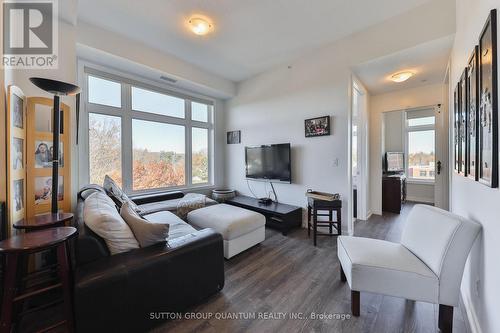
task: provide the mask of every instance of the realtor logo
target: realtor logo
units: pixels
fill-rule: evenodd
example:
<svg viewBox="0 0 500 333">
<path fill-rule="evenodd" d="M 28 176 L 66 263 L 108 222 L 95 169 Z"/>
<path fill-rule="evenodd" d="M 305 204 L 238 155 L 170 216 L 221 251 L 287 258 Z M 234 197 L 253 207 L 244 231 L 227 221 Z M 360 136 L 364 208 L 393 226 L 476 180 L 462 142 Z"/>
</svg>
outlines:
<svg viewBox="0 0 500 333">
<path fill-rule="evenodd" d="M 58 21 L 57 10 L 57 0 L 33 0 L 29 1 L 17 0 L 3 0 L 3 55 L 2 64 L 4 68 L 19 69 L 57 69 L 57 41 L 58 37 L 57 32 Z"/>
</svg>

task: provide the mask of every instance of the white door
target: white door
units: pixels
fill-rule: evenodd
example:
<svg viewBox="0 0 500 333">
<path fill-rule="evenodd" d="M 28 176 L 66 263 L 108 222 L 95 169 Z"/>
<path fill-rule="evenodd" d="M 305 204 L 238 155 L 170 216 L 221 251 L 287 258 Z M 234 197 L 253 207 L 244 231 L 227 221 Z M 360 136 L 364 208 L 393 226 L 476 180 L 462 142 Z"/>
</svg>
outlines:
<svg viewBox="0 0 500 333">
<path fill-rule="evenodd" d="M 368 136 L 367 121 L 367 94 L 365 89 L 358 82 L 354 81 L 352 92 L 352 119 L 351 123 L 352 127 L 352 149 L 351 153 L 352 177 L 352 191 L 356 190 L 356 219 L 367 220 L 367 197 L 368 191 L 367 187 L 368 153 L 368 144 L 367 140 Z"/>
<path fill-rule="evenodd" d="M 449 140 L 448 117 L 448 107 L 449 103 L 448 96 L 448 86 L 446 83 L 443 92 L 443 103 L 436 108 L 436 119 L 435 146 L 436 161 L 434 197 L 435 206 L 443 209 L 448 210 L 449 206 L 449 202 L 448 198 L 449 194 Z"/>
</svg>

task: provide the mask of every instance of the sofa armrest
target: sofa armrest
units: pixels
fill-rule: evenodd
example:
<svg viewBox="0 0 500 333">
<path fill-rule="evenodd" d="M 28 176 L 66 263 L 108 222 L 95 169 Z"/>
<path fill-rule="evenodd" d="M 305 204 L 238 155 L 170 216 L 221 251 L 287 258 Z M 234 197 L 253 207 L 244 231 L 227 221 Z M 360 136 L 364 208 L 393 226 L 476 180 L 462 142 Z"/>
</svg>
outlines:
<svg viewBox="0 0 500 333">
<path fill-rule="evenodd" d="M 170 191 L 172 192 L 167 192 L 157 193 L 142 195 L 130 196 L 131 199 L 135 204 L 140 205 L 150 203 L 176 199 L 184 197 L 184 193 L 180 191 Z"/>
<path fill-rule="evenodd" d="M 159 320 L 150 320 L 150 313 L 181 311 L 199 302 L 222 289 L 224 284 L 223 237 L 211 229 L 203 229 L 167 242 L 108 257 L 80 267 L 76 270 L 75 289 L 75 308 L 78 331 L 144 331 L 157 325 Z"/>
</svg>

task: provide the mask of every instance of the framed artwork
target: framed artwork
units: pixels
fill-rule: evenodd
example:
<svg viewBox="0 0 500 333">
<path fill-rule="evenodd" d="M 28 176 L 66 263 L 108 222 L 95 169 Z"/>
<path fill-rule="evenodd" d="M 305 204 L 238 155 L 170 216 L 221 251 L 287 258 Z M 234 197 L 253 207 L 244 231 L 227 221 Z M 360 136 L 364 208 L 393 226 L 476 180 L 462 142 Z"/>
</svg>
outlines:
<svg viewBox="0 0 500 333">
<path fill-rule="evenodd" d="M 474 50 L 468 62 L 466 88 L 467 86 L 467 112 L 468 116 L 467 127 L 467 157 L 466 172 L 469 178 L 478 181 L 478 154 L 479 150 L 478 131 L 478 119 L 479 105 L 478 101 L 479 89 L 478 60 L 477 53 L 478 55 L 478 46 L 475 46 Z"/>
<path fill-rule="evenodd" d="M 314 137 L 321 136 L 330 135 L 330 116 L 323 116 L 321 117 L 313 118 L 305 120 L 305 137 Z"/>
<path fill-rule="evenodd" d="M 461 153 L 459 173 L 467 177 L 467 169 L 466 167 L 468 163 L 468 152 L 467 145 L 468 147 L 467 136 L 468 115 L 467 112 L 467 98 L 468 100 L 466 83 L 467 73 L 467 68 L 465 68 L 461 76 L 459 84 L 460 84 L 460 97 L 459 108 L 460 106 L 459 117 L 460 120 L 459 125 L 459 133 L 460 153 Z"/>
<path fill-rule="evenodd" d="M 35 140 L 35 168 L 52 168 L 53 150 L 53 142 L 46 140 Z M 64 167 L 64 149 L 63 142 L 59 142 L 59 167 Z"/>
<path fill-rule="evenodd" d="M 454 91 L 454 129 L 453 134 L 454 132 L 454 138 L 453 142 L 454 146 L 454 171 L 458 173 L 460 172 L 461 162 L 461 156 L 460 133 L 460 83 L 458 83 Z"/>
<path fill-rule="evenodd" d="M 34 193 L 35 205 L 45 205 L 43 204 L 49 205 L 51 201 L 52 187 L 52 177 L 36 177 L 34 183 L 34 187 L 35 191 Z M 64 185 L 63 180 L 64 180 L 63 176 L 59 176 L 58 201 L 64 200 Z"/>
<path fill-rule="evenodd" d="M 497 87 L 497 15 L 496 10 L 492 10 L 481 33 L 479 41 L 479 132 L 479 180 L 481 183 L 494 188 L 498 187 L 498 110 Z"/>
<path fill-rule="evenodd" d="M 227 132 L 227 144 L 240 144 L 241 142 L 241 131 L 239 130 L 237 131 L 231 131 Z"/>
</svg>

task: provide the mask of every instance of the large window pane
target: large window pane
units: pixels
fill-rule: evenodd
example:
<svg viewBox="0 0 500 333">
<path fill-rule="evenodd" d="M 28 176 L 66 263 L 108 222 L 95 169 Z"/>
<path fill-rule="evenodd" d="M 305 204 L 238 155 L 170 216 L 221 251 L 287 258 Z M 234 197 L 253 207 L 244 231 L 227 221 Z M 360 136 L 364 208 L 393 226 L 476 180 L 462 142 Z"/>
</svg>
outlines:
<svg viewBox="0 0 500 333">
<path fill-rule="evenodd" d="M 408 126 L 410 127 L 414 126 L 433 125 L 435 124 L 435 118 L 434 116 L 430 116 L 428 117 L 424 117 L 414 118 L 408 119 Z"/>
<path fill-rule="evenodd" d="M 121 108 L 121 84 L 116 82 L 103 79 L 92 76 L 88 76 L 88 101 L 91 103 Z"/>
<path fill-rule="evenodd" d="M 132 109 L 138 111 L 146 112 L 169 116 L 180 118 L 185 118 L 185 104 L 184 99 L 179 98 L 143 89 L 135 87 L 132 87 Z"/>
<path fill-rule="evenodd" d="M 434 130 L 427 130 L 423 131 L 408 132 L 408 177 L 410 178 L 424 180 L 434 180 L 435 160 L 435 134 Z"/>
<path fill-rule="evenodd" d="M 133 158 L 133 190 L 140 190 L 185 185 L 185 130 L 184 126 L 132 119 L 132 126 Z"/>
<path fill-rule="evenodd" d="M 116 181 L 120 186 L 122 185 L 121 162 L 121 118 L 119 117 L 104 115 L 89 113 L 89 149 L 90 183 L 102 184 L 105 175 L 108 175 Z"/>
<path fill-rule="evenodd" d="M 205 104 L 194 102 L 191 103 L 192 106 L 191 108 L 192 116 L 192 120 L 197 121 L 204 122 L 208 122 L 208 114 L 210 106 Z"/>
<path fill-rule="evenodd" d="M 208 175 L 208 129 L 192 127 L 192 184 L 208 183 L 209 180 Z"/>
</svg>

